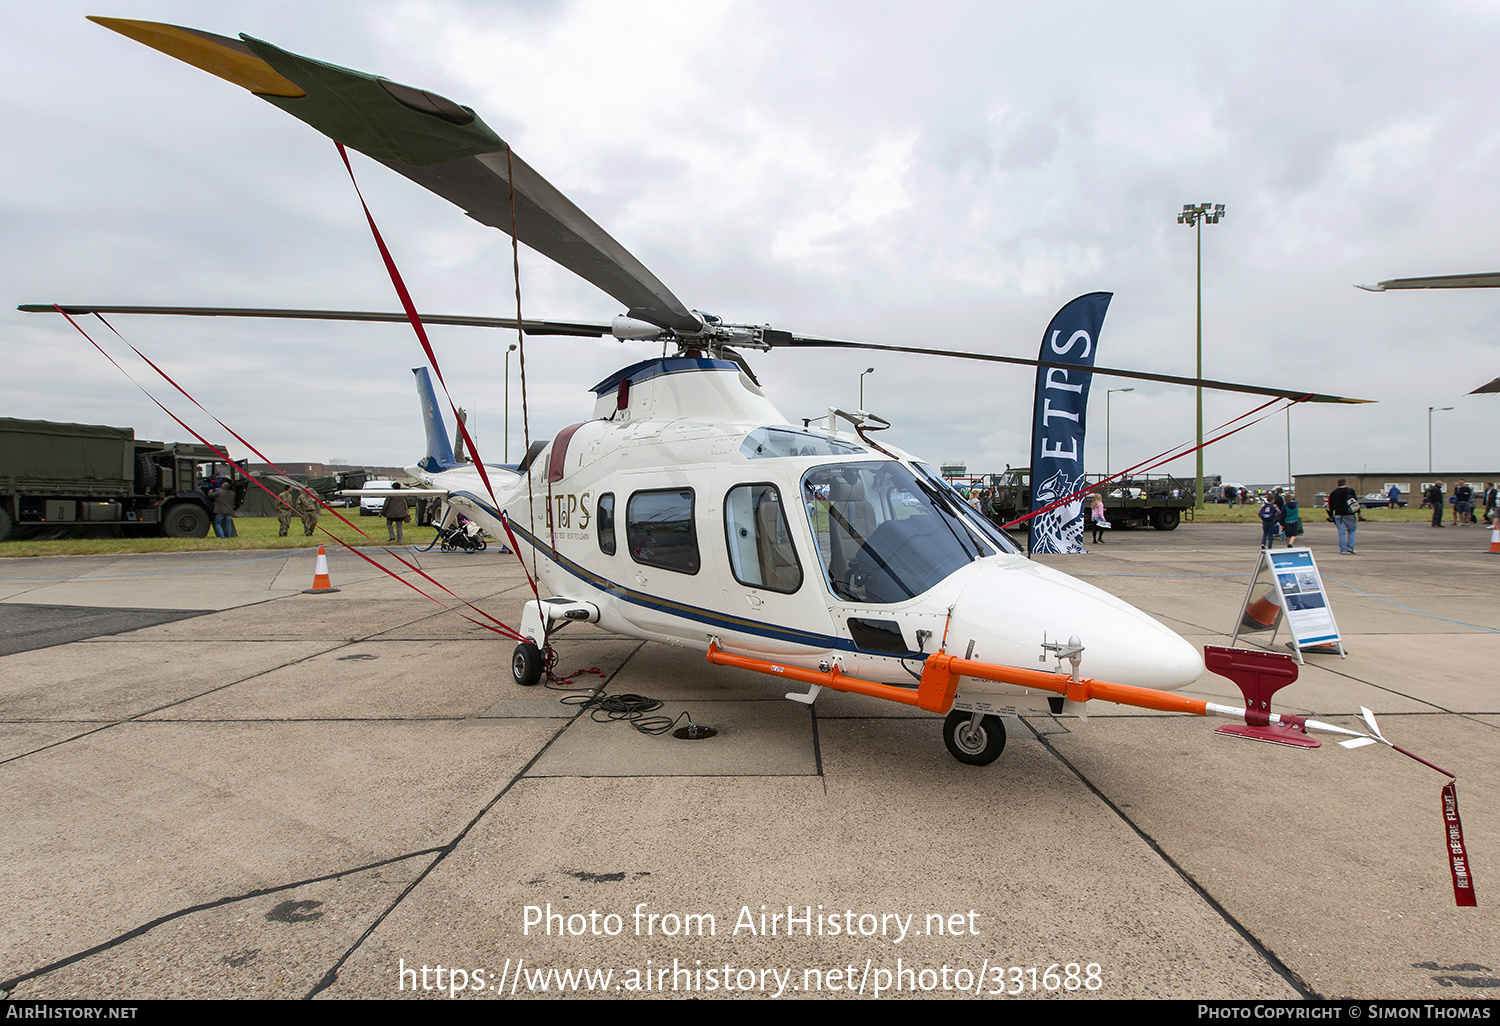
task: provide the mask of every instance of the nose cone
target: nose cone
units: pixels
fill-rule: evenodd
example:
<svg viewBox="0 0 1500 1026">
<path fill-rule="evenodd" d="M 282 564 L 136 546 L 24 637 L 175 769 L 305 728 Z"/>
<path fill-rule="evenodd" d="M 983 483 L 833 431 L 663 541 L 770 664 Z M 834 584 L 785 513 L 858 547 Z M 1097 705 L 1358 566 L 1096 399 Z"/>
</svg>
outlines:
<svg viewBox="0 0 1500 1026">
<path fill-rule="evenodd" d="M 949 633 L 947 651 L 961 656 L 972 638 L 975 643 L 975 659 L 1038 670 L 1044 633 L 1047 641 L 1066 641 L 1075 634 L 1085 648 L 1080 667 L 1080 675 L 1116 683 L 1170 690 L 1180 689 L 1197 680 L 1205 669 L 1200 653 L 1180 636 L 1122 600 L 1060 572 L 1023 559 L 982 563 L 958 596 Z"/>
</svg>

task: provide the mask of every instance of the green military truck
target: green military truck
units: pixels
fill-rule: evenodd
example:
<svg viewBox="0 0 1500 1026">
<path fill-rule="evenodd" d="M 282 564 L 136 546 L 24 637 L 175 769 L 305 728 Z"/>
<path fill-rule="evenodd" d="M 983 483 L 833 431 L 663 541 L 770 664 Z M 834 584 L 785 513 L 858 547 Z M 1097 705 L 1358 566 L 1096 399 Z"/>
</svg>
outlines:
<svg viewBox="0 0 1500 1026">
<path fill-rule="evenodd" d="M 1091 506 L 1086 497 L 1102 489 L 1107 518 L 1116 527 L 1151 527 L 1165 531 L 1174 530 L 1183 519 L 1192 520 L 1195 480 L 1164 475 L 1140 475 L 1112 480 L 1105 487 L 1096 484 L 1104 475 L 1089 475 L 1090 489 L 1085 494 L 1085 515 Z M 988 475 L 975 487 L 991 492 L 983 510 L 997 525 L 1007 523 L 1031 511 L 1030 468 L 1008 468 L 1004 473 Z"/>
<path fill-rule="evenodd" d="M 240 500 L 247 482 L 234 465 L 225 463 L 204 445 L 137 440 L 130 428 L 0 418 L 0 542 L 10 537 L 16 527 L 77 528 L 105 525 L 126 525 L 172 537 L 205 537 L 212 523 L 212 505 L 203 486 L 213 476 L 231 477 Z"/>
</svg>

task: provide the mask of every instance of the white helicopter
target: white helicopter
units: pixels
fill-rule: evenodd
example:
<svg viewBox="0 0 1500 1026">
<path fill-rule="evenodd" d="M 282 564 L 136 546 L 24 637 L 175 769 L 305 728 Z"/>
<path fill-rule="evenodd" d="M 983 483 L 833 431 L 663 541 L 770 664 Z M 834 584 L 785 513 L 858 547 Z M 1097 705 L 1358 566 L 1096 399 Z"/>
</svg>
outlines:
<svg viewBox="0 0 1500 1026">
<path fill-rule="evenodd" d="M 1084 712 L 1090 698 L 1185 712 L 1244 716 L 1246 711 L 1171 694 L 1200 678 L 1205 662 L 1196 649 L 1157 621 L 1105 592 L 1028 559 L 923 461 L 870 437 L 885 421 L 863 411 L 831 410 L 825 425 L 793 425 L 766 397 L 738 349 L 832 347 L 920 353 L 1046 367 L 1066 366 L 1018 358 L 800 336 L 763 325 L 735 325 L 686 307 L 644 266 L 518 157 L 468 108 L 435 94 L 298 56 L 246 35 L 238 39 L 157 23 L 94 18 L 103 25 L 239 85 L 460 206 L 475 220 L 501 229 L 594 284 L 627 308 L 609 324 L 525 320 L 519 327 L 530 335 L 606 336 L 675 344 L 678 352 L 629 365 L 594 386 L 592 414 L 547 442 L 535 442 L 519 465 L 457 463 L 426 368 L 415 371 L 426 420 L 427 452 L 409 471 L 424 488 L 361 493 L 445 497 L 445 520 L 462 513 L 502 539 L 511 535 L 538 576 L 539 599 L 526 603 L 512 662 L 516 684 L 535 685 L 548 669 L 552 633 L 572 621 L 705 652 L 709 660 L 811 685 L 786 697 L 811 704 L 822 687 L 867 694 L 946 715 L 944 741 L 956 759 L 981 766 L 998 758 L 1006 739 L 1000 714 Z M 400 321 L 406 314 L 204 308 L 64 306 L 66 313 L 114 312 Z M 1097 373 L 1315 401 L 1352 402 L 1341 397 L 1096 367 Z M 423 315 L 421 321 L 517 328 L 511 319 Z M 1050 655 L 1072 672 L 1027 669 Z M 1078 673 L 1085 644 L 1091 679 Z"/>
</svg>

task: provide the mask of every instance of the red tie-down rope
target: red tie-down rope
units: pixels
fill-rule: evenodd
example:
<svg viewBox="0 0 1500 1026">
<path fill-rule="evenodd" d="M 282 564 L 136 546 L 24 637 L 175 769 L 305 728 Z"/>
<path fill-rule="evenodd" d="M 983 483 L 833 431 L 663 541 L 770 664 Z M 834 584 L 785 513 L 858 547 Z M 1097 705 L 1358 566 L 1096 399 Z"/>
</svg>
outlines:
<svg viewBox="0 0 1500 1026">
<path fill-rule="evenodd" d="M 356 193 L 389 277 L 418 340 L 449 402 L 461 437 L 468 445 L 473 461 L 494 507 L 498 510 L 499 504 L 477 446 L 468 432 L 448 389 L 437 358 L 408 289 L 360 190 L 345 147 L 336 141 L 336 146 Z M 533 545 L 533 568 L 526 575 L 535 597 L 541 601 L 535 581 L 535 549 Z M 525 364 L 523 343 L 521 353 L 523 420 L 525 416 Z M 520 333 L 519 264 L 516 256 L 518 327 Z M 525 571 L 525 562 L 512 538 L 512 548 Z M 514 190 L 512 185 L 511 196 L 513 230 L 514 226 Z M 529 427 L 526 436 L 529 451 Z M 528 496 L 530 488 L 530 474 L 528 474 Z"/>
<path fill-rule="evenodd" d="M 498 502 L 479 452 L 463 421 L 449 392 L 438 361 L 407 288 L 358 186 L 346 151 L 342 143 L 335 143 L 355 189 L 374 239 L 393 285 L 409 321 L 450 404 L 460 435 L 468 445 L 476 468 L 494 505 L 498 507 Z"/>
<path fill-rule="evenodd" d="M 1192 443 L 1181 443 L 1120 472 L 1087 485 L 1082 489 L 1002 525 L 1002 529 L 1009 528 L 1064 505 L 1110 482 L 1138 472 L 1146 472 L 1186 456 L 1249 427 L 1281 411 L 1273 410 L 1264 415 L 1209 439 L 1198 445 L 1183 449 Z M 1210 431 L 1218 431 L 1247 418 L 1283 400 L 1278 396 L 1237 417 L 1225 422 Z M 1287 409 L 1310 398 L 1311 394 L 1297 399 L 1287 400 Z"/>
<path fill-rule="evenodd" d="M 475 625 L 515 640 L 521 640 L 521 635 L 508 625 L 463 599 L 402 556 L 383 546 L 314 493 L 308 492 L 320 506 L 406 567 L 492 623 L 483 623 L 462 613 L 458 614 Z M 68 314 L 55 303 L 54 308 L 146 396 L 175 422 L 228 464 L 233 465 L 231 458 L 173 412 L 142 385 Z M 100 315 L 94 314 L 113 333 L 175 389 L 279 474 L 289 476 L 252 444 L 209 411 L 159 366 L 122 335 Z M 383 572 L 447 610 L 447 605 L 397 573 L 382 565 L 324 528 L 319 528 L 331 539 Z M 276 500 L 276 494 L 254 477 L 246 474 L 247 479 Z"/>
</svg>

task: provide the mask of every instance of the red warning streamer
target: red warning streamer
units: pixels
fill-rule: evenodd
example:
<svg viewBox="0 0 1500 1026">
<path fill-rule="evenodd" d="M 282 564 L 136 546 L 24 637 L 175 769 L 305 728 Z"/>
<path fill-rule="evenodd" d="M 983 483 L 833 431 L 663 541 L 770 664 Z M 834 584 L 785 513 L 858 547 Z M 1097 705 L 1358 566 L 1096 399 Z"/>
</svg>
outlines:
<svg viewBox="0 0 1500 1026">
<path fill-rule="evenodd" d="M 1443 787 L 1442 796 L 1444 824 L 1456 905 L 1460 907 L 1475 907 L 1477 903 L 1463 836 L 1456 795 L 1456 780 L 1451 780 Z"/>
</svg>

